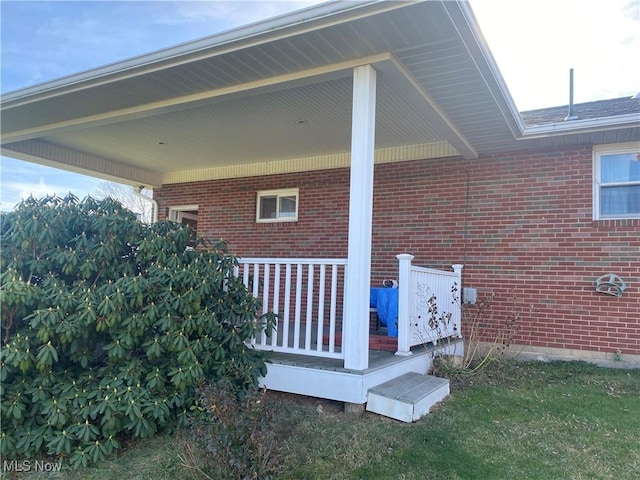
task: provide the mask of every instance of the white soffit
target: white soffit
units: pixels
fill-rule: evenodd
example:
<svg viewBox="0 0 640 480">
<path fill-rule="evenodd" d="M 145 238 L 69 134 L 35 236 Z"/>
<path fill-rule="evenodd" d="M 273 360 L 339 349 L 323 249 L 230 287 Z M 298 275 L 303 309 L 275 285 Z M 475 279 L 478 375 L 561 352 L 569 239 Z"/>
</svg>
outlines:
<svg viewBox="0 0 640 480">
<path fill-rule="evenodd" d="M 352 68 L 347 68 L 356 63 L 373 64 L 379 73 L 376 149 L 387 152 L 382 156 L 396 161 L 415 158 L 407 153 L 416 145 L 428 159 L 438 151 L 446 156 L 459 153 L 467 157 L 476 157 L 476 152 L 421 88 L 391 55 L 384 54 L 354 62 L 312 70 L 280 84 L 271 79 L 262 85 L 238 86 L 231 92 L 209 92 L 155 105 L 147 105 L 139 111 L 112 112 L 99 118 L 87 119 L 81 125 L 78 120 L 48 127 L 44 137 L 28 139 L 36 134 L 32 132 L 17 132 L 13 138 L 24 139 L 4 147 L 30 155 L 36 150 L 50 155 L 56 148 L 72 152 L 91 152 L 94 157 L 113 160 L 114 176 L 134 157 L 138 168 L 159 173 L 164 182 L 182 178 L 180 167 L 184 168 L 189 178 L 197 176 L 194 172 L 202 170 L 202 179 L 228 172 L 246 171 L 251 176 L 257 171 L 267 172 L 266 164 L 278 165 L 278 174 L 286 164 L 298 172 L 302 164 L 314 170 L 349 153 L 351 130 Z M 443 142 L 454 147 L 442 151 Z M 105 164 L 99 171 L 110 171 Z M 436 146 L 432 149 L 424 146 L 432 143 Z M 251 167 L 257 163 L 264 167 Z"/>
</svg>

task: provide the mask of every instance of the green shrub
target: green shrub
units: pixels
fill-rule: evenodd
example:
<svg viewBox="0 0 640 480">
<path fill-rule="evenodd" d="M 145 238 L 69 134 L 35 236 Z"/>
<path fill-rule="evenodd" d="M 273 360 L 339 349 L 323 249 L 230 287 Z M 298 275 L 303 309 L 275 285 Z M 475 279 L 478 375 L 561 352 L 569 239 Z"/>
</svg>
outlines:
<svg viewBox="0 0 640 480">
<path fill-rule="evenodd" d="M 188 227 L 168 221 L 145 226 L 114 200 L 97 201 L 89 197 L 81 201 L 71 195 L 64 199 L 49 197 L 39 200 L 30 198 L 2 218 L 1 287 L 2 350 L 0 355 L 1 453 L 4 458 L 42 454 L 70 457 L 71 464 L 83 466 L 101 459 L 120 447 L 123 438 L 146 438 L 160 431 L 185 425 L 199 383 L 225 379 L 240 391 L 253 389 L 266 370 L 264 358 L 244 343 L 268 324 L 271 319 L 255 319 L 261 305 L 232 273 L 237 260 L 228 254 L 224 244 L 206 245 Z"/>
</svg>

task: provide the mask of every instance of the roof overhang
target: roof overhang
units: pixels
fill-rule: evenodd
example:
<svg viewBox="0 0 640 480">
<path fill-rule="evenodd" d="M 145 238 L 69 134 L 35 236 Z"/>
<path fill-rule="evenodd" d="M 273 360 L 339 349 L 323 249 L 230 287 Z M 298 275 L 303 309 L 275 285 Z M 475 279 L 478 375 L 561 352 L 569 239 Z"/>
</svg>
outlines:
<svg viewBox="0 0 640 480">
<path fill-rule="evenodd" d="M 474 159 L 478 154 L 462 134 L 397 59 L 387 52 L 377 55 L 211 90 L 156 101 L 145 104 L 53 121 L 23 129 L 3 133 L 3 150 L 15 157 L 116 179 L 121 176 L 133 182 L 151 186 L 179 182 L 277 173 L 348 166 L 349 160 L 351 85 L 353 68 L 365 64 L 372 65 L 379 74 L 378 161 L 395 161 L 434 156 L 462 155 Z M 136 156 L 129 158 L 131 152 L 137 152 Z"/>
<path fill-rule="evenodd" d="M 575 135 L 613 130 L 632 128 L 637 128 L 640 122 L 639 114 L 635 113 L 610 117 L 573 120 L 545 125 L 527 127 L 520 138 L 524 140 L 570 134 Z"/>
<path fill-rule="evenodd" d="M 349 166 L 353 68 L 369 64 L 377 70 L 376 162 L 387 162 L 436 157 L 476 158 L 479 153 L 522 148 L 517 139 L 523 136 L 523 124 L 467 2 L 435 1 L 411 2 L 364 1 L 360 2 L 331 2 L 224 33 L 4 95 L 0 111 L 2 123 L 2 154 L 13 157 L 131 184 L 151 186 L 199 180 L 280 173 Z"/>
</svg>

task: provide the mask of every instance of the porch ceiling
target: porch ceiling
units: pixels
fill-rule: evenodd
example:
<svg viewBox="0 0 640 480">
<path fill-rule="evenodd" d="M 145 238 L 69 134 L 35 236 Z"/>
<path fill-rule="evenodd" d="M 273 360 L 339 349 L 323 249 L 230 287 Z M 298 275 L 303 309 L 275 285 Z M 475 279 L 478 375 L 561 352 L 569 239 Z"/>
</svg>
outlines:
<svg viewBox="0 0 640 480">
<path fill-rule="evenodd" d="M 338 154 L 349 151 L 351 136 L 351 114 L 352 78 L 350 69 L 316 77 L 314 83 L 297 87 L 288 82 L 266 92 L 259 88 L 244 95 L 228 95 L 141 112 L 117 115 L 112 118 L 89 120 L 71 127 L 63 125 L 47 129 L 50 134 L 39 137 L 40 141 L 77 151 L 86 152 L 124 164 L 135 162 L 136 166 L 166 175 L 179 168 L 196 170 L 217 166 L 227 166 Z M 376 147 L 380 149 L 448 141 L 446 132 L 437 126 L 438 118 L 426 101 L 412 102 L 411 92 L 401 89 L 394 78 L 401 74 L 380 74 L 378 81 L 377 130 Z M 378 68 L 392 70 L 391 62 Z"/>
<path fill-rule="evenodd" d="M 332 158 L 349 155 L 351 128 L 352 69 L 368 62 L 378 70 L 376 150 L 387 152 L 391 160 L 409 159 L 417 147 L 423 159 L 426 146 L 435 146 L 439 156 L 460 155 L 472 159 L 479 152 L 513 147 L 521 122 L 474 23 L 468 6 L 452 2 L 380 2 L 368 1 L 325 4 L 268 21 L 5 95 L 1 108 L 3 154 L 126 182 L 157 186 L 164 183 L 211 178 L 216 175 L 244 175 L 257 165 L 288 161 L 285 170 L 312 163 L 319 168 Z"/>
</svg>

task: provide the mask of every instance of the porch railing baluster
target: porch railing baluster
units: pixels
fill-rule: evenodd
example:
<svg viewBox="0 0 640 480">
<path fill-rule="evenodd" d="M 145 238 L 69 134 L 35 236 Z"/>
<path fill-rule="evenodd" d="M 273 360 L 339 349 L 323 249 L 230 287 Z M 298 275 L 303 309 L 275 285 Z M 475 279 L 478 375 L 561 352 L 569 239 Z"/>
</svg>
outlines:
<svg viewBox="0 0 640 480">
<path fill-rule="evenodd" d="M 269 309 L 269 301 L 270 279 L 270 264 L 266 263 L 263 267 L 263 299 L 262 303 L 263 307 L 263 313 Z M 267 337 L 266 332 L 264 329 L 261 334 L 261 344 L 267 344 Z"/>
<path fill-rule="evenodd" d="M 332 265 L 331 288 L 330 312 L 329 333 L 329 339 L 328 344 L 329 352 L 333 353 L 335 350 L 336 310 L 337 306 L 337 285 L 338 265 Z"/>
<path fill-rule="evenodd" d="M 316 347 L 317 350 L 322 350 L 323 341 L 324 319 L 325 284 L 326 265 L 320 265 L 319 287 L 318 298 L 317 328 L 317 332 Z"/>
<path fill-rule="evenodd" d="M 309 264 L 307 268 L 307 287 L 306 306 L 305 329 L 305 350 L 311 350 L 312 321 L 313 307 L 314 268 L 312 264 Z"/>
<path fill-rule="evenodd" d="M 278 315 L 280 308 L 279 304 L 280 294 L 280 264 L 275 264 L 273 293 L 273 300 L 272 307 L 271 311 L 276 315 Z M 271 333 L 271 346 L 277 346 L 278 337 L 280 332 L 279 320 L 275 327 L 275 331 Z"/>
<path fill-rule="evenodd" d="M 286 264 L 285 275 L 285 288 L 284 309 L 282 329 L 282 346 L 285 348 L 289 346 L 289 337 L 290 315 L 291 287 L 291 264 Z"/>
<path fill-rule="evenodd" d="M 301 312 L 302 278 L 303 273 L 303 269 L 302 265 L 298 263 L 296 270 L 296 279 L 295 302 L 294 317 L 295 315 L 294 324 L 294 342 L 293 349 L 300 349 Z"/>
</svg>

